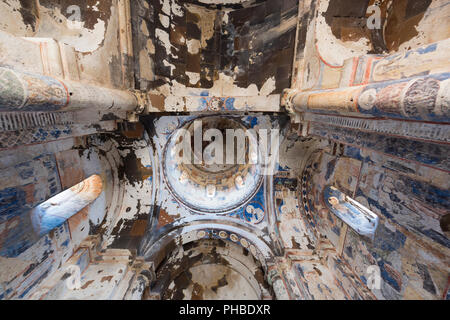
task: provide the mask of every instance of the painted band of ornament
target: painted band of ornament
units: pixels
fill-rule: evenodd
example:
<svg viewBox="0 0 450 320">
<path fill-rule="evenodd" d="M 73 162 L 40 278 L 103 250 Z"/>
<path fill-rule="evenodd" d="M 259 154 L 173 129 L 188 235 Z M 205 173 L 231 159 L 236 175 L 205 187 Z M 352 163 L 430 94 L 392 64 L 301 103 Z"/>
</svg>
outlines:
<svg viewBox="0 0 450 320">
<path fill-rule="evenodd" d="M 31 129 L 41 127 L 72 124 L 74 123 L 74 118 L 73 113 L 67 112 L 0 112 L 0 131 L 13 131 Z"/>
<path fill-rule="evenodd" d="M 448 123 L 450 118 L 450 73 L 442 73 L 423 77 L 375 83 L 364 86 L 350 87 L 321 91 L 304 92 L 297 90 L 285 90 L 282 103 L 291 113 L 296 111 L 301 113 L 309 111 L 320 111 L 347 114 L 364 114 L 369 116 L 396 119 L 405 119 L 421 121 L 428 121 Z"/>
<path fill-rule="evenodd" d="M 250 241 L 243 237 L 241 237 L 234 233 L 230 233 L 226 231 L 222 230 L 218 231 L 208 230 L 201 230 L 197 232 L 197 236 L 199 239 L 208 238 L 219 238 L 223 240 L 229 240 L 240 245 L 244 248 L 250 251 L 252 255 L 256 258 L 258 258 L 258 250 L 255 245 L 250 242 Z"/>
<path fill-rule="evenodd" d="M 324 115 L 308 113 L 304 115 L 304 119 L 307 121 L 323 123 L 345 128 L 363 130 L 386 134 L 410 137 L 420 139 L 430 140 L 444 142 L 450 142 L 450 132 L 447 125 L 427 123 L 415 123 L 403 121 L 387 120 L 381 120 L 363 119 Z"/>
</svg>

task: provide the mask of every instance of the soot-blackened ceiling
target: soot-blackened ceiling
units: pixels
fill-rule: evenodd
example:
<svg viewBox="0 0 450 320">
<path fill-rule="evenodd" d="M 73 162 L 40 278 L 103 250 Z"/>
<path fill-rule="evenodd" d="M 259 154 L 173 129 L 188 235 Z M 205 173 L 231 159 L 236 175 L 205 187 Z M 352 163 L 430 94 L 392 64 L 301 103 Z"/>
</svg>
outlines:
<svg viewBox="0 0 450 320">
<path fill-rule="evenodd" d="M 137 63 L 137 84 L 141 90 L 151 89 L 176 82 L 189 88 L 211 88 L 221 75 L 231 77 L 234 84 L 241 88 L 246 88 L 255 83 L 259 90 L 269 79 L 273 79 L 275 86 L 273 93 L 280 93 L 290 85 L 296 30 L 296 20 L 298 12 L 298 2 L 291 0 L 250 1 L 231 6 L 199 5 L 199 1 L 173 1 L 170 6 L 159 0 L 141 0 L 132 2 L 133 27 L 135 37 L 134 41 Z"/>
</svg>

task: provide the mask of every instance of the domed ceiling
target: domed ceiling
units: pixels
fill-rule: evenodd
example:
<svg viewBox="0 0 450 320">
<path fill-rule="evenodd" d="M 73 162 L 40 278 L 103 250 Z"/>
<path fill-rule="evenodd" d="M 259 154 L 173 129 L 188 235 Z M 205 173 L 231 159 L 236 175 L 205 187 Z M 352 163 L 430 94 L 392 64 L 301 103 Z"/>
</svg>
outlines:
<svg viewBox="0 0 450 320">
<path fill-rule="evenodd" d="M 256 137 L 248 134 L 247 129 L 243 124 L 230 118 L 218 117 L 205 117 L 186 124 L 181 130 L 177 130 L 170 139 L 166 147 L 163 160 L 164 177 L 173 196 L 184 205 L 194 211 L 210 213 L 224 213 L 243 206 L 257 191 L 262 181 L 261 166 L 257 162 Z M 247 132 L 247 136 L 254 141 L 241 146 L 230 139 L 223 140 L 227 135 L 227 130 L 238 130 L 242 133 Z M 202 141 L 202 148 L 195 148 L 195 122 L 201 123 L 201 138 L 210 130 L 219 134 L 211 137 L 212 142 Z M 227 160 L 227 148 L 229 144 L 233 157 L 232 161 Z M 183 153 L 189 151 L 193 156 L 183 160 Z M 220 148 L 224 155 L 214 154 Z M 185 141 L 188 137 L 192 141 Z M 242 152 L 237 152 L 240 147 Z M 255 148 L 250 150 L 251 145 Z"/>
</svg>

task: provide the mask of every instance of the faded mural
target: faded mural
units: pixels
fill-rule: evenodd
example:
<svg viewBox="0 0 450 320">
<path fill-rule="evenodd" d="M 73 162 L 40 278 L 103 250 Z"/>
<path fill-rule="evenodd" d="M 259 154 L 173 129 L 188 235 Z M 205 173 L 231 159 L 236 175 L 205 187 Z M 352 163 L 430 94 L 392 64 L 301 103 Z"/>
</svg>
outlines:
<svg viewBox="0 0 450 320">
<path fill-rule="evenodd" d="M 0 257 L 0 300 L 91 300 L 224 300 L 228 299 L 333 300 L 448 300 L 450 296 L 449 182 L 450 104 L 450 1 L 440 0 L 281 0 L 172 0 L 38 1 L 0 0 Z M 279 143 L 270 142 L 268 149 L 255 151 L 246 145 L 234 148 L 247 160 L 272 155 L 276 160 L 274 174 L 266 174 L 261 163 L 218 164 L 177 162 L 186 130 L 194 135 L 194 121 L 202 121 L 201 137 L 207 137 L 192 156 L 217 157 L 210 144 L 218 141 L 207 134 L 210 128 L 225 135 L 227 129 L 258 132 L 255 141 L 272 130 L 279 133 Z"/>
</svg>

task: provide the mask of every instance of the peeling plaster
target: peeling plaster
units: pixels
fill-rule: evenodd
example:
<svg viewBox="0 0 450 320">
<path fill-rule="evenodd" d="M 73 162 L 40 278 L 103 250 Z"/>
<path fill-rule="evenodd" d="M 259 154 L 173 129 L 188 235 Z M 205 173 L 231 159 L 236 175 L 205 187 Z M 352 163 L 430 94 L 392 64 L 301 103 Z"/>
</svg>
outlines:
<svg viewBox="0 0 450 320">
<path fill-rule="evenodd" d="M 357 41 L 343 41 L 335 37 L 332 32 L 331 27 L 327 24 L 323 13 L 327 11 L 330 1 L 326 0 L 320 0 L 319 2 L 318 13 L 315 24 L 315 38 L 317 42 L 317 49 L 320 55 L 327 64 L 336 67 L 342 66 L 345 60 L 350 58 L 368 53 L 371 48 L 369 39 L 365 38 L 362 38 Z"/>
</svg>

